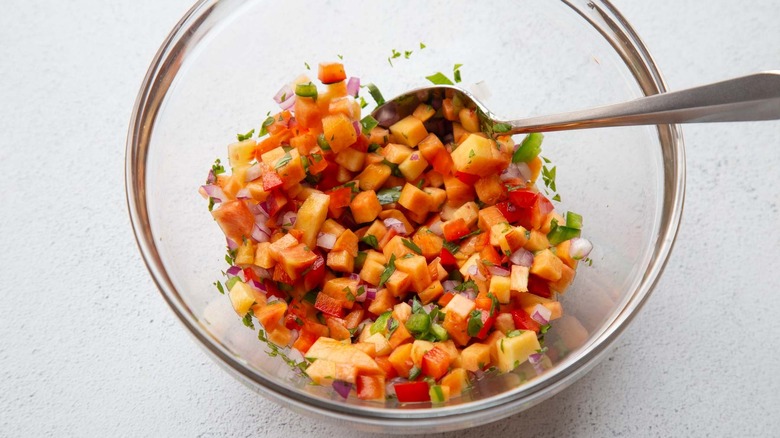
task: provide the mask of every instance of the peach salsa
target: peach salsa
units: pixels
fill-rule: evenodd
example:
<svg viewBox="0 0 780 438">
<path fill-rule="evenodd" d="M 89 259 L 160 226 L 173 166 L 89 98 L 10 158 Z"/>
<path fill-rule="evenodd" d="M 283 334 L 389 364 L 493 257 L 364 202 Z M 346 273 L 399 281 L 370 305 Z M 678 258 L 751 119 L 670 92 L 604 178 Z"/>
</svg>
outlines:
<svg viewBox="0 0 780 438">
<path fill-rule="evenodd" d="M 226 284 L 215 283 L 248 327 L 260 322 L 259 338 L 315 384 L 329 385 L 345 399 L 351 394 L 362 400 L 441 403 L 468 390 L 474 380 L 489 371 L 509 372 L 526 362 L 538 365 L 544 356 L 543 335 L 563 311 L 556 295 L 564 293 L 573 280 L 578 261 L 587 255 L 592 245 L 580 236 L 583 218 L 574 212 L 559 214 L 535 183 L 541 173 L 547 187 L 554 191 L 554 173 L 539 156 L 542 134 L 530 134 L 517 146 L 503 126 L 483 127 L 474 108 L 466 108 L 456 92 L 432 97 L 410 115 L 384 128 L 370 115 L 360 117 L 366 101 L 359 97 L 360 79 L 347 76 L 341 63 L 319 64 L 319 86 L 303 76 L 281 89 L 275 98 L 282 110 L 266 118 L 257 137 L 250 131 L 228 146 L 230 175 L 217 159 L 200 191 L 209 201 L 209 211 L 228 239 Z M 375 84 L 365 86 L 378 105 L 385 102 Z M 300 353 L 301 362 L 288 359 L 293 350 Z"/>
</svg>

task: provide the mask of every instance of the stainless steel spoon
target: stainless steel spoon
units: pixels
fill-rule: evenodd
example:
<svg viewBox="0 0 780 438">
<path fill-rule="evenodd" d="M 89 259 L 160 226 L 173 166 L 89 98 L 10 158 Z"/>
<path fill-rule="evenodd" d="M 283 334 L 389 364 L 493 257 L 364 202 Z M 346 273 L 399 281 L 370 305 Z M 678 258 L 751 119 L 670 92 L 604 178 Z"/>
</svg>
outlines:
<svg viewBox="0 0 780 438">
<path fill-rule="evenodd" d="M 476 108 L 483 131 L 505 134 L 529 133 L 617 126 L 769 120 L 780 119 L 780 71 L 767 71 L 698 87 L 640 98 L 626 102 L 577 111 L 515 120 L 503 120 L 495 115 L 471 94 L 454 86 L 440 85 L 417 89 L 403 94 L 381 105 L 372 112 L 372 116 L 383 126 L 388 126 L 412 113 L 420 103 L 429 103 L 443 97 L 448 93 L 457 93 L 466 108 Z"/>
</svg>

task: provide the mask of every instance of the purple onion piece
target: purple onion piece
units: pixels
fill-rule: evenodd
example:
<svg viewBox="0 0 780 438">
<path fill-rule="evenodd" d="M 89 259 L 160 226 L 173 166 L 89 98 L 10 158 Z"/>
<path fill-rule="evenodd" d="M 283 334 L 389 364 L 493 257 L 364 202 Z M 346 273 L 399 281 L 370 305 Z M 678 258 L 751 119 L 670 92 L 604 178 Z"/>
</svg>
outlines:
<svg viewBox="0 0 780 438">
<path fill-rule="evenodd" d="M 294 96 L 295 94 L 292 89 L 289 85 L 285 84 L 276 94 L 273 99 L 278 104 L 282 103 L 283 101 L 288 99 L 290 96 Z"/>
<path fill-rule="evenodd" d="M 215 202 L 223 202 L 227 197 L 219 186 L 213 184 L 201 185 L 201 189 L 205 192 L 208 197 L 213 198 Z"/>
<path fill-rule="evenodd" d="M 356 77 L 350 77 L 347 83 L 347 93 L 352 96 L 356 98 L 358 97 L 359 90 L 360 86 L 360 79 Z"/>
<path fill-rule="evenodd" d="M 519 249 L 510 255 L 510 261 L 514 264 L 520 266 L 529 267 L 533 264 L 534 258 L 533 253 L 523 248 L 519 248 Z"/>
<path fill-rule="evenodd" d="M 255 163 L 255 164 L 249 167 L 246 172 L 245 178 L 245 182 L 249 182 L 254 180 L 262 176 L 262 169 L 259 163 Z"/>
<path fill-rule="evenodd" d="M 237 266 L 231 266 L 231 267 L 227 269 L 226 274 L 228 278 L 230 278 L 238 276 L 241 272 L 241 268 Z"/>
<path fill-rule="evenodd" d="M 226 238 L 226 240 L 227 246 L 230 251 L 234 251 L 234 250 L 238 249 L 239 245 L 236 242 L 229 238 Z"/>
<path fill-rule="evenodd" d="M 285 101 L 279 103 L 280 108 L 283 110 L 288 110 L 294 107 L 296 100 L 296 96 L 294 93 L 293 95 L 288 97 Z"/>
<path fill-rule="evenodd" d="M 579 260 L 588 256 L 592 250 L 593 246 L 591 242 L 587 239 L 583 238 L 572 238 L 571 241 L 569 251 L 571 257 L 576 260 Z"/>
</svg>

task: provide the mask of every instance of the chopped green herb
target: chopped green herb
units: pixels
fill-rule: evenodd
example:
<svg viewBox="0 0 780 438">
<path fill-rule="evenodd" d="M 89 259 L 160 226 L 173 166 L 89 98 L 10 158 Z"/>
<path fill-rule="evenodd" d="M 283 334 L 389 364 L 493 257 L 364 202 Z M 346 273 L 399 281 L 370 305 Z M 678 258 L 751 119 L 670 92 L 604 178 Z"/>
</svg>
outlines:
<svg viewBox="0 0 780 438">
<path fill-rule="evenodd" d="M 315 289 L 308 292 L 304 295 L 303 300 L 308 302 L 312 304 L 316 303 L 316 299 L 319 292 L 319 291 Z"/>
<path fill-rule="evenodd" d="M 224 295 L 225 292 L 223 287 L 221 283 L 218 281 L 217 280 L 214 284 L 220 293 Z"/>
<path fill-rule="evenodd" d="M 212 166 L 211 170 L 215 177 L 220 174 L 225 173 L 225 169 L 224 168 L 221 164 L 221 162 L 219 158 L 217 158 Z"/>
<path fill-rule="evenodd" d="M 362 269 L 363 266 L 367 257 L 367 253 L 364 251 L 358 251 L 358 253 L 355 259 L 354 266 L 355 264 L 355 269 Z"/>
<path fill-rule="evenodd" d="M 238 141 L 243 141 L 252 138 L 252 137 L 254 134 L 255 130 L 253 129 L 251 130 L 245 134 L 237 134 L 237 137 Z"/>
<path fill-rule="evenodd" d="M 476 291 L 478 288 L 476 284 L 473 280 L 468 280 L 454 287 L 455 290 L 461 292 L 471 289 Z"/>
<path fill-rule="evenodd" d="M 394 318 L 390 317 L 388 325 L 388 330 L 387 334 L 390 335 L 396 330 L 399 325 L 399 321 Z"/>
<path fill-rule="evenodd" d="M 475 310 L 471 312 L 470 317 L 468 321 L 467 328 L 467 332 L 469 336 L 475 336 L 483 329 L 482 312 L 479 310 Z"/>
<path fill-rule="evenodd" d="M 420 255 L 422 255 L 422 251 L 421 248 L 412 241 L 408 239 L 402 239 L 402 241 L 403 245 Z"/>
<path fill-rule="evenodd" d="M 551 328 L 551 324 L 547 323 L 549 324 L 542 325 L 540 328 L 540 333 L 542 334 L 546 334 L 549 330 Z"/>
<path fill-rule="evenodd" d="M 460 240 L 464 240 L 470 237 L 478 235 L 482 233 L 484 231 L 481 229 L 477 229 L 461 237 Z"/>
<path fill-rule="evenodd" d="M 287 165 L 292 159 L 290 152 L 286 152 L 284 156 L 280 159 L 274 167 L 278 170 Z"/>
<path fill-rule="evenodd" d="M 341 60 L 343 60 L 343 56 L 341 54 L 337 54 L 338 58 Z"/>
<path fill-rule="evenodd" d="M 290 285 L 282 282 L 277 282 L 277 285 L 278 287 L 281 291 L 290 292 L 293 290 L 293 286 Z"/>
<path fill-rule="evenodd" d="M 403 177 L 403 175 L 400 171 L 399 165 L 391 162 L 386 159 L 383 159 L 381 163 L 389 167 L 390 167 L 392 176 L 401 177 Z"/>
<path fill-rule="evenodd" d="M 384 189 L 377 192 L 377 197 L 381 205 L 385 205 L 397 202 L 400 197 L 401 190 L 400 186 Z"/>
<path fill-rule="evenodd" d="M 419 46 L 421 50 L 426 48 L 427 47 L 424 43 L 421 42 L 420 41 Z"/>
<path fill-rule="evenodd" d="M 368 245 L 374 249 L 379 249 L 379 245 L 376 236 L 372 235 L 367 235 L 360 239 L 360 241 Z"/>
<path fill-rule="evenodd" d="M 445 240 L 443 242 L 443 247 L 449 251 L 452 255 L 455 255 L 460 249 L 460 247 L 458 243 L 453 242 Z"/>
<path fill-rule="evenodd" d="M 385 101 L 380 91 L 375 84 L 371 83 L 370 82 L 367 86 L 370 94 L 375 101 L 377 105 L 381 105 L 386 102 Z"/>
<path fill-rule="evenodd" d="M 252 319 L 254 315 L 253 310 L 249 309 L 242 319 L 242 321 L 243 325 L 250 328 L 254 330 L 255 328 Z"/>
<path fill-rule="evenodd" d="M 272 125 L 275 121 L 273 117 L 269 116 L 264 121 L 261 126 L 261 131 L 260 129 L 259 137 L 261 137 L 267 134 L 268 134 L 268 132 L 267 128 Z"/>
<path fill-rule="evenodd" d="M 414 366 L 410 369 L 409 374 L 409 380 L 415 380 L 419 377 L 421 373 L 421 369 L 416 366 Z"/>
<path fill-rule="evenodd" d="M 518 330 L 514 330 L 507 332 L 506 337 L 508 338 L 512 338 L 518 336 L 522 334 L 523 330 L 522 330 L 516 329 Z"/>
<path fill-rule="evenodd" d="M 309 365 L 305 357 L 303 361 L 297 362 L 288 357 L 276 344 L 268 340 L 263 329 L 260 329 L 258 335 L 258 339 L 266 344 L 270 350 L 265 352 L 271 357 L 279 357 L 293 369 L 300 373 L 303 377 L 309 377 L 304 372 Z"/>
<path fill-rule="evenodd" d="M 380 145 L 375 143 L 371 143 L 368 147 L 368 152 L 371 153 L 376 152 L 381 149 L 381 147 Z"/>
<path fill-rule="evenodd" d="M 448 276 L 448 280 L 459 282 L 463 282 L 464 278 L 460 271 L 456 269 L 454 269 L 449 272 Z"/>
<path fill-rule="evenodd" d="M 360 105 L 361 109 L 366 107 L 368 105 L 367 101 L 365 101 L 364 97 L 360 96 Z"/>
<path fill-rule="evenodd" d="M 493 125 L 493 131 L 497 133 L 505 133 L 510 131 L 511 127 L 512 126 L 506 123 L 498 123 Z"/>
<path fill-rule="evenodd" d="M 439 85 L 454 85 L 452 81 L 442 73 L 438 72 L 430 76 L 426 76 L 426 80 L 427 79 L 434 84 Z"/>
<path fill-rule="evenodd" d="M 459 83 L 461 82 L 461 78 L 460 67 L 464 64 L 455 64 L 453 68 L 454 82 Z"/>
<path fill-rule="evenodd" d="M 373 117 L 370 115 L 368 115 L 363 118 L 362 118 L 360 122 L 362 127 L 362 131 L 364 134 L 368 134 L 374 127 L 378 126 L 379 122 Z"/>
<path fill-rule="evenodd" d="M 388 263 L 384 270 L 380 276 L 380 281 L 378 287 L 382 287 L 389 279 L 395 271 L 395 254 L 392 254 Z"/>
<path fill-rule="evenodd" d="M 425 179 L 423 178 L 419 180 L 417 184 L 416 183 L 417 188 L 422 189 L 423 186 L 425 182 Z"/>
<path fill-rule="evenodd" d="M 310 65 L 306 62 L 304 62 L 304 64 L 307 70 L 311 70 Z"/>
</svg>

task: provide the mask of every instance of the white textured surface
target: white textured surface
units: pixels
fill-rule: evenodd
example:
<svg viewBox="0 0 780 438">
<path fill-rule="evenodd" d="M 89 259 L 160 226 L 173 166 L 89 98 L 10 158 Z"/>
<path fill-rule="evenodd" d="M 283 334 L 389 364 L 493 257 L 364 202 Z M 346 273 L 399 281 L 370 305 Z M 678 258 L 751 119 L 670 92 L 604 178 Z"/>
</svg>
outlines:
<svg viewBox="0 0 780 438">
<path fill-rule="evenodd" d="M 10 0 L 0 15 L 0 170 L 2 250 L 0 257 L 3 297 L 0 321 L 0 436 L 202 436 L 361 436 L 354 432 L 301 417 L 256 396 L 213 364 L 187 335 L 157 293 L 136 250 L 125 208 L 123 185 L 124 140 L 133 100 L 146 68 L 163 38 L 189 6 L 188 1 L 111 1 L 34 2 Z M 651 299 L 606 360 L 570 388 L 533 409 L 474 431 L 463 431 L 452 436 L 767 436 L 780 432 L 780 271 L 775 267 L 780 254 L 780 122 L 685 127 L 688 167 L 687 202 L 677 245 L 665 273 Z M 774 0 L 743 2 L 703 0 L 645 2 L 614 0 L 650 48 L 672 90 L 766 69 L 780 69 L 780 10 Z"/>
</svg>

